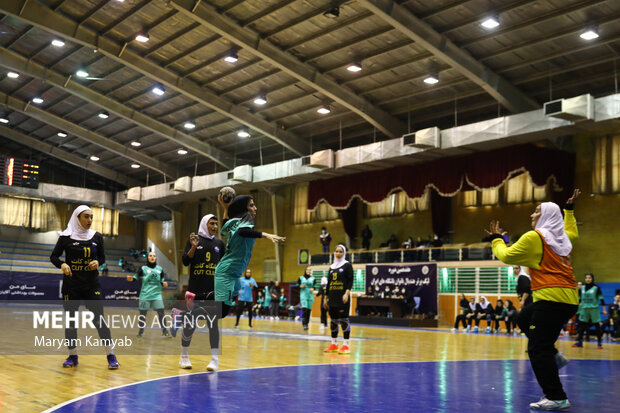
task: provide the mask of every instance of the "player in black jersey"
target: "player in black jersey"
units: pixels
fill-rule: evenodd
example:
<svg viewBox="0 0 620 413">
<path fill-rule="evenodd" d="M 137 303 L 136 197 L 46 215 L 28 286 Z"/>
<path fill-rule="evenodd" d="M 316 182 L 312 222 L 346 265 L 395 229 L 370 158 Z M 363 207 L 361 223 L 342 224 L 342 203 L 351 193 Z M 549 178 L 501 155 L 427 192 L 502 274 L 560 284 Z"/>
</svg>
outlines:
<svg viewBox="0 0 620 413">
<path fill-rule="evenodd" d="M 66 229 L 62 231 L 55 247 L 51 254 L 50 259 L 54 265 L 62 270 L 64 275 L 62 284 L 63 306 L 65 311 L 70 313 L 69 317 L 75 317 L 81 300 L 86 300 L 86 306 L 94 315 L 94 323 L 103 342 L 108 344 L 107 351 L 108 369 L 117 369 L 119 364 L 114 354 L 110 331 L 107 325 L 103 321 L 103 303 L 101 299 L 101 287 L 99 282 L 97 269 L 105 262 L 105 254 L 102 234 L 91 229 L 93 214 L 92 210 L 86 205 L 81 205 L 74 210 Z M 77 340 L 77 329 L 74 323 L 72 328 L 65 328 L 65 337 L 68 341 L 69 355 L 62 367 L 74 367 L 78 365 L 78 359 L 76 346 Z M 64 251 L 65 257 L 64 263 L 60 258 Z"/>
<path fill-rule="evenodd" d="M 189 275 L 188 296 L 195 300 L 193 308 L 189 311 L 180 314 L 183 320 L 188 319 L 192 321 L 201 315 L 205 316 L 206 312 L 204 305 L 208 302 L 214 302 L 214 275 L 216 266 L 225 250 L 225 243 L 220 239 L 215 237 L 218 229 L 218 220 L 213 214 L 203 216 L 199 226 L 198 234 L 191 233 L 185 247 L 182 259 L 184 265 L 189 267 Z M 186 369 L 192 368 L 188 352 L 191 340 L 196 326 L 195 322 L 185 322 L 183 328 L 180 367 Z M 213 371 L 218 368 L 219 332 L 216 325 L 209 330 L 212 358 L 206 370 Z M 175 309 L 175 317 L 179 312 Z M 173 330 L 173 334 L 177 333 Z"/>
<path fill-rule="evenodd" d="M 353 283 L 353 268 L 351 264 L 345 260 L 346 249 L 343 245 L 339 244 L 334 251 L 334 260 L 329 270 L 328 281 L 326 289 L 326 297 L 324 305 L 329 311 L 331 327 L 332 342 L 330 346 L 323 351 L 328 352 L 337 352 L 340 354 L 350 354 L 350 349 L 349 344 L 350 330 L 349 311 L 351 295 L 351 291 Z M 343 331 L 344 341 L 340 350 L 337 345 L 338 327 L 340 325 Z"/>
</svg>

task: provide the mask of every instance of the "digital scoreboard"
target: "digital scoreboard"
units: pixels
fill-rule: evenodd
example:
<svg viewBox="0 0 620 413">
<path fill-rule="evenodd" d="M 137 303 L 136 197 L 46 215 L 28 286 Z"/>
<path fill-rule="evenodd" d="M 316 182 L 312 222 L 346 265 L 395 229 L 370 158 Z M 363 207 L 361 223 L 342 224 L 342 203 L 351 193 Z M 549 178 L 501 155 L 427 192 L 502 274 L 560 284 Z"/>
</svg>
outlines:
<svg viewBox="0 0 620 413">
<path fill-rule="evenodd" d="M 8 155 L 0 155 L 0 167 L 3 169 L 0 173 L 0 184 L 11 186 L 27 187 L 32 188 L 38 188 L 39 178 L 39 165 L 33 164 L 31 162 L 12 157 Z"/>
</svg>

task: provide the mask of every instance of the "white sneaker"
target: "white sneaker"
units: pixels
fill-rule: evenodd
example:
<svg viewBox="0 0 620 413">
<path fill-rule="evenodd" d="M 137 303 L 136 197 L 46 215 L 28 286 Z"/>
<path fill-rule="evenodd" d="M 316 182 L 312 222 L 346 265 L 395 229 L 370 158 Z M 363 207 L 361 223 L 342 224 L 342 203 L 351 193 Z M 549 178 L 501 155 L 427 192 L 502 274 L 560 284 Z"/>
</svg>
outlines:
<svg viewBox="0 0 620 413">
<path fill-rule="evenodd" d="M 295 319 L 295 321 L 299 321 L 300 317 L 298 316 L 296 316 Z"/>
<path fill-rule="evenodd" d="M 468 332 L 472 331 L 471 330 L 471 326 L 467 325 L 469 326 L 467 326 L 465 331 Z"/>
<path fill-rule="evenodd" d="M 325 325 L 321 324 L 320 325 L 319 329 L 322 331 L 323 330 L 325 330 Z"/>
<path fill-rule="evenodd" d="M 561 410 L 565 410 L 570 407 L 570 403 L 568 399 L 562 400 L 550 400 L 544 397 L 537 402 L 529 404 L 530 409 L 539 410 L 552 411 Z"/>
<path fill-rule="evenodd" d="M 270 318 L 270 320 L 274 320 L 274 317 L 270 316 L 269 320 Z"/>
<path fill-rule="evenodd" d="M 212 356 L 212 358 L 207 366 L 206 370 L 209 372 L 216 372 L 218 369 L 219 365 L 219 361 L 217 358 L 213 358 Z"/>
<path fill-rule="evenodd" d="M 478 333 L 479 329 L 478 325 L 477 327 L 476 325 L 473 330 L 473 333 Z"/>
<path fill-rule="evenodd" d="M 486 334 L 490 334 L 491 332 L 491 328 L 489 327 L 487 327 L 485 331 Z"/>
<path fill-rule="evenodd" d="M 281 320 L 280 319 L 279 316 L 276 316 L 275 319 L 277 321 Z"/>
<path fill-rule="evenodd" d="M 568 364 L 569 364 L 570 360 L 565 357 L 561 352 L 557 352 L 555 356 L 555 361 L 559 371 L 561 369 L 564 367 Z"/>
<path fill-rule="evenodd" d="M 457 332 L 458 331 L 457 328 L 453 328 L 452 327 L 451 332 Z"/>
<path fill-rule="evenodd" d="M 185 369 L 192 369 L 192 365 L 191 363 L 188 355 L 181 355 L 180 361 L 179 362 L 180 368 Z"/>
<path fill-rule="evenodd" d="M 513 331 L 513 335 L 516 336 L 518 335 L 518 333 L 516 329 Z"/>
</svg>

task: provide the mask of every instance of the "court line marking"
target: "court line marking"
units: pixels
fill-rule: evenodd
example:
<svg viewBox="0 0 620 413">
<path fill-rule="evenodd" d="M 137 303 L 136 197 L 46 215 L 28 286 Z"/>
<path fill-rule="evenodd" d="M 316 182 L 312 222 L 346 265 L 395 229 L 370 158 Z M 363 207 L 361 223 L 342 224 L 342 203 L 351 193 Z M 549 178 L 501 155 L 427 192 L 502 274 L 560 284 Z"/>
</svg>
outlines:
<svg viewBox="0 0 620 413">
<path fill-rule="evenodd" d="M 141 384 L 178 377 L 182 377 L 194 375 L 213 375 L 231 372 L 235 372 L 249 370 L 255 370 L 279 368 L 314 366 L 330 366 L 364 364 L 394 364 L 399 363 L 404 364 L 433 363 L 444 362 L 448 363 L 457 362 L 497 361 L 519 361 L 528 359 L 495 359 L 491 360 L 485 359 L 481 360 L 460 360 L 416 361 L 381 361 L 359 362 L 329 363 L 316 363 L 293 365 L 280 365 L 256 367 L 252 367 L 223 370 L 216 372 L 200 372 L 174 375 L 151 379 L 141 381 L 117 386 L 90 393 L 67 401 L 43 411 L 42 413 L 51 413 L 65 406 L 96 395 L 110 391 Z M 592 359 L 596 361 L 617 361 L 615 360 L 604 360 Z"/>
</svg>

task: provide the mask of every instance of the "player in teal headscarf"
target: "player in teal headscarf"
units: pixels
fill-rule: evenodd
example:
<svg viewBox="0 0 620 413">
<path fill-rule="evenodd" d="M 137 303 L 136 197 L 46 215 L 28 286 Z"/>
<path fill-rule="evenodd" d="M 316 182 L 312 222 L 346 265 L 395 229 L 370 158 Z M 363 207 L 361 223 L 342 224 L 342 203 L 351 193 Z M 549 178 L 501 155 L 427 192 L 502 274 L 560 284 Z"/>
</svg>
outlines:
<svg viewBox="0 0 620 413">
<path fill-rule="evenodd" d="M 303 275 L 299 277 L 298 283 L 300 287 L 300 298 L 301 306 L 303 310 L 302 323 L 304 330 L 308 330 L 308 326 L 310 318 L 312 308 L 314 300 L 314 287 L 315 279 L 310 268 L 311 267 L 307 267 Z"/>
<path fill-rule="evenodd" d="M 235 197 L 230 203 L 225 203 L 219 194 L 218 201 L 224 209 L 223 224 L 221 235 L 228 239 L 224 255 L 219 262 L 215 271 L 215 300 L 223 302 L 223 316 L 227 315 L 240 288 L 240 279 L 249 263 L 256 238 L 266 238 L 275 243 L 285 242 L 285 237 L 254 230 L 254 222 L 257 212 L 257 208 L 252 197 L 248 195 L 242 195 Z"/>
</svg>

